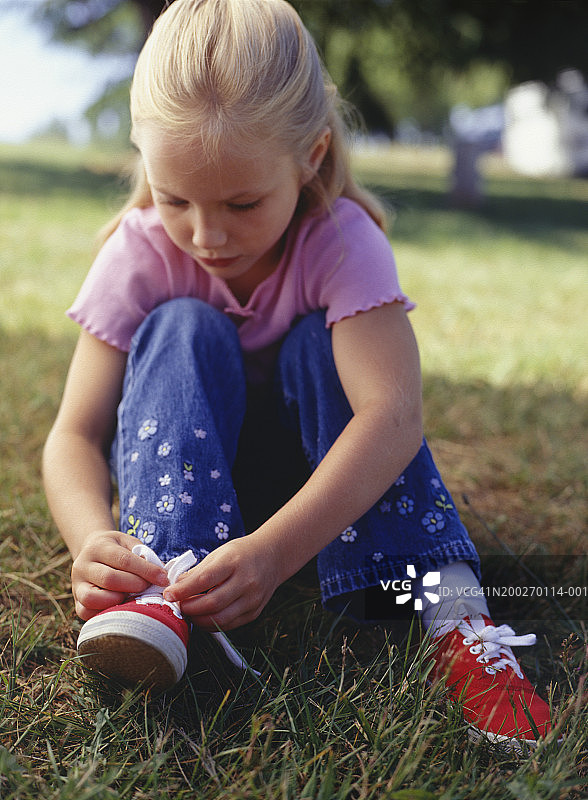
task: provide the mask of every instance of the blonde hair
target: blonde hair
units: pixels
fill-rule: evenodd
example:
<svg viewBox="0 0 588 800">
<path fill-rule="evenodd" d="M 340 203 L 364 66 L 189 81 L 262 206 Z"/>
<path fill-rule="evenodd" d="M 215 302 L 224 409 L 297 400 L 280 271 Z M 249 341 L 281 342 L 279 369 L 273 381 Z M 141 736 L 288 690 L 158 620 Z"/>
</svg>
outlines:
<svg viewBox="0 0 588 800">
<path fill-rule="evenodd" d="M 353 179 L 350 166 L 345 107 L 333 83 L 323 68 L 314 42 L 295 11 L 285 0 L 175 0 L 158 19 L 138 58 L 131 90 L 131 117 L 135 135 L 143 123 L 155 124 L 176 140 L 179 148 L 197 142 L 212 159 L 224 143 L 229 142 L 245 154 L 262 143 L 278 145 L 302 164 L 326 126 L 332 131 L 329 148 L 318 171 L 302 191 L 299 206 L 301 210 L 329 209 L 338 197 L 345 196 L 358 202 L 381 228 L 385 228 L 385 213 L 380 202 Z M 149 207 L 153 202 L 142 164 L 139 159 L 131 193 L 126 205 L 102 232 L 105 239 L 115 230 L 124 214 L 133 207 Z"/>
</svg>

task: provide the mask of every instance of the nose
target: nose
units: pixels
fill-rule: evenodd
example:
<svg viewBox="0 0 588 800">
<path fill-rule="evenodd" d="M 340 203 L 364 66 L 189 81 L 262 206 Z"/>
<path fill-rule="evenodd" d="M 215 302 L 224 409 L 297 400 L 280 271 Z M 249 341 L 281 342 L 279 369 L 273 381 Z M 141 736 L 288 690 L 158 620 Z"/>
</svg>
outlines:
<svg viewBox="0 0 588 800">
<path fill-rule="evenodd" d="M 209 251 L 218 249 L 224 246 L 227 242 L 227 235 L 219 215 L 212 212 L 205 212 L 202 210 L 195 210 L 193 214 L 192 225 L 192 241 L 194 246 L 201 250 Z"/>
</svg>

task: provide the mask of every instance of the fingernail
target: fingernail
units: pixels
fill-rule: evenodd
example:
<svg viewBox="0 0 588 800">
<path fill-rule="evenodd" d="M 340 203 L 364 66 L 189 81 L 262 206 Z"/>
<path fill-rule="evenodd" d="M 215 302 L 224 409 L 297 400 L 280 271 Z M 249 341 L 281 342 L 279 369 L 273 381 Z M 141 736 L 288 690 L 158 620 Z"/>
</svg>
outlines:
<svg viewBox="0 0 588 800">
<path fill-rule="evenodd" d="M 163 594 L 165 600 L 172 602 L 176 601 L 175 600 L 175 596 L 173 592 L 169 590 L 166 589 Z"/>
<path fill-rule="evenodd" d="M 169 583 L 169 578 L 167 573 L 163 570 L 161 570 L 158 574 L 158 579 L 157 579 L 159 587 L 160 586 L 167 586 Z"/>
</svg>

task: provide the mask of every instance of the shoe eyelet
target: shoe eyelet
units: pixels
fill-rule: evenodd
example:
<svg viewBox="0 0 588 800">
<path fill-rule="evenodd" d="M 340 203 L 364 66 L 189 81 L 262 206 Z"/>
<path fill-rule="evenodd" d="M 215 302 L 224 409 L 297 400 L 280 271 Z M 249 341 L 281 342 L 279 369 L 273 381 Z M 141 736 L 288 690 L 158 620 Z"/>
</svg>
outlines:
<svg viewBox="0 0 588 800">
<path fill-rule="evenodd" d="M 496 674 L 496 670 L 494 668 L 490 667 L 486 667 L 485 670 L 486 673 L 490 675 L 494 675 Z"/>
<path fill-rule="evenodd" d="M 469 648 L 469 652 L 474 655 L 476 655 L 480 654 L 481 650 L 479 645 L 475 645 Z"/>
</svg>

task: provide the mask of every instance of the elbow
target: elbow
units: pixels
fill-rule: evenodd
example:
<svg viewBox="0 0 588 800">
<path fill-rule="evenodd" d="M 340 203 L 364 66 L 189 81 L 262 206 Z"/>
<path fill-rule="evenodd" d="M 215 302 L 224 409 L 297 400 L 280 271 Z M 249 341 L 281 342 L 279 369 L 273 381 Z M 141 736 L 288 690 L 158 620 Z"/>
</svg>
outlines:
<svg viewBox="0 0 588 800">
<path fill-rule="evenodd" d="M 409 463 L 416 457 L 423 443 L 424 433 L 422 415 L 419 410 L 405 425 L 407 454 Z"/>
<path fill-rule="evenodd" d="M 409 463 L 414 459 L 420 450 L 423 444 L 424 434 L 423 426 L 421 420 L 417 425 L 416 423 L 412 432 L 411 441 L 411 455 Z"/>
<path fill-rule="evenodd" d="M 44 486 L 47 487 L 47 482 L 48 476 L 50 476 L 52 472 L 52 465 L 54 461 L 55 437 L 54 426 L 48 435 L 42 450 L 41 467 L 41 474 Z"/>
<path fill-rule="evenodd" d="M 403 413 L 399 415 L 395 415 L 395 426 L 397 433 L 402 442 L 404 453 L 404 459 L 407 465 L 416 457 L 422 445 L 424 436 L 422 409 L 422 403 L 417 400 L 406 405 L 403 409 Z"/>
</svg>

